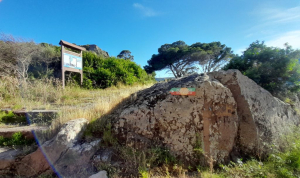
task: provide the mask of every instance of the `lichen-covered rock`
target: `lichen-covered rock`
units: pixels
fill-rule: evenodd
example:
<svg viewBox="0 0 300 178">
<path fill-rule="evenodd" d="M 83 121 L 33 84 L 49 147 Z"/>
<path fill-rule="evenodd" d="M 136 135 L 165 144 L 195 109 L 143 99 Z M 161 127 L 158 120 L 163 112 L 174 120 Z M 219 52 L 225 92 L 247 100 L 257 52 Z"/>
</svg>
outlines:
<svg viewBox="0 0 300 178">
<path fill-rule="evenodd" d="M 79 143 L 79 142 L 88 123 L 87 119 L 75 119 L 77 120 L 72 120 L 64 124 L 57 135 L 52 139 L 46 142 L 38 148 L 38 150 L 26 156 L 20 160 L 14 163 L 14 168 L 19 176 L 29 177 L 38 175 L 52 168 L 56 172 L 60 175 L 64 177 L 70 177 L 74 178 L 79 177 L 88 177 L 91 173 L 87 170 L 93 168 L 90 164 L 90 160 L 95 153 L 99 147 L 100 139 L 93 141 L 89 143 Z"/>
<path fill-rule="evenodd" d="M 137 93 L 130 103 L 124 106 L 123 110 L 116 119 L 114 124 L 114 128 L 120 139 L 124 139 L 128 145 L 140 148 L 149 145 L 162 145 L 168 147 L 172 153 L 187 161 L 192 161 L 197 135 L 200 140 L 205 155 L 210 156 L 218 163 L 226 161 L 229 157 L 229 155 L 233 148 L 237 130 L 238 120 L 236 107 L 236 103 L 229 89 L 216 80 L 209 79 L 208 75 L 199 75 L 195 74 L 190 76 L 164 83 L 160 83 L 156 84 L 150 88 Z M 196 96 L 174 96 L 169 93 L 170 88 L 180 88 L 187 87 L 196 88 Z"/>
<path fill-rule="evenodd" d="M 256 156 L 261 156 L 268 152 L 268 147 L 265 145 L 275 144 L 280 145 L 282 136 L 291 132 L 290 126 L 297 125 L 299 124 L 299 118 L 291 106 L 274 97 L 266 90 L 257 85 L 254 81 L 243 75 L 237 70 L 229 70 L 225 71 L 213 72 L 209 74 L 210 77 L 218 80 L 225 86 L 230 89 L 237 104 L 237 108 L 239 120 L 239 125 L 237 141 L 237 147 L 239 148 L 239 152 L 249 155 Z"/>
</svg>

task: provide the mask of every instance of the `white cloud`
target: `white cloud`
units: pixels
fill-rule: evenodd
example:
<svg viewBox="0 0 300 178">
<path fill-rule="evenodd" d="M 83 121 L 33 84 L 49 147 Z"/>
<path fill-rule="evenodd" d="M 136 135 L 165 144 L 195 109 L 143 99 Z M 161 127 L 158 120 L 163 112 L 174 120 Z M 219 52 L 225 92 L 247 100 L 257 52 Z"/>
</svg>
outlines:
<svg viewBox="0 0 300 178">
<path fill-rule="evenodd" d="M 247 37 L 245 38 L 250 37 L 247 35 L 255 32 L 257 34 L 274 35 L 278 34 L 278 30 L 284 28 L 290 28 L 294 27 L 295 28 L 300 22 L 300 6 L 296 6 L 292 8 L 280 8 L 276 7 L 269 8 L 271 7 L 264 8 L 266 7 L 261 7 L 250 13 L 253 15 L 257 17 L 258 19 L 257 24 L 255 24 L 247 30 L 244 32 L 248 34 L 244 36 Z"/>
<path fill-rule="evenodd" d="M 284 43 L 288 42 L 293 48 L 299 48 L 300 50 L 300 30 L 295 30 L 297 31 L 291 31 L 284 33 L 280 35 L 279 35 L 272 40 L 266 41 L 265 44 L 269 46 L 279 47 L 282 48 L 284 47 Z"/>
<path fill-rule="evenodd" d="M 265 8 L 261 9 L 259 14 L 260 14 L 263 20 L 270 23 L 277 23 L 275 24 L 282 23 L 288 23 L 293 22 L 300 21 L 300 6 L 296 6 L 296 7 L 286 9 L 272 8 Z"/>
<path fill-rule="evenodd" d="M 146 7 L 141 4 L 137 3 L 135 3 L 134 2 L 133 7 L 139 10 L 144 16 L 149 17 L 157 16 L 159 14 L 152 9 L 147 7 Z"/>
</svg>

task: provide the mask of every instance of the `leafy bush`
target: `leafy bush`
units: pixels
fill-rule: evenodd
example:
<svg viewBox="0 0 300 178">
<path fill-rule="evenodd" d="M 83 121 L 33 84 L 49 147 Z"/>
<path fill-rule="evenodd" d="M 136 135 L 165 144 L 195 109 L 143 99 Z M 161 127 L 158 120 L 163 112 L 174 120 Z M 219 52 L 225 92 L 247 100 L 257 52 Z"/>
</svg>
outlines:
<svg viewBox="0 0 300 178">
<path fill-rule="evenodd" d="M 23 145 L 28 145 L 33 143 L 35 141 L 32 139 L 27 139 L 20 133 L 22 132 L 16 132 L 18 133 L 14 133 L 11 138 L 6 138 L 2 136 L 0 136 L 0 146 L 6 146 Z"/>
<path fill-rule="evenodd" d="M 289 142 L 289 144 L 285 151 L 283 151 L 275 150 L 275 152 L 269 156 L 268 160 L 266 164 L 269 168 L 269 170 L 274 170 L 274 171 L 278 177 L 283 177 L 287 178 L 292 177 L 299 177 L 300 175 L 300 133 L 299 128 L 296 128 L 293 133 L 292 135 L 288 135 L 287 138 Z"/>
<path fill-rule="evenodd" d="M 257 41 L 253 43 L 244 51 L 242 56 L 237 56 L 231 59 L 229 63 L 224 67 L 225 70 L 232 69 L 236 69 L 240 70 L 243 74 L 247 76 L 253 80 L 258 84 L 264 88 L 269 91 L 274 95 L 282 99 L 291 92 L 294 93 L 300 91 L 300 50 L 295 50 L 287 44 L 285 44 L 285 49 L 278 48 L 272 47 L 268 47 L 262 42 Z"/>
<path fill-rule="evenodd" d="M 14 112 L 10 111 L 7 113 L 3 111 L 1 111 L 0 114 L 0 122 L 8 124 L 9 123 L 24 123 L 22 124 L 26 123 L 26 117 L 22 116 L 18 116 L 12 113 Z"/>
<path fill-rule="evenodd" d="M 271 175 L 262 162 L 253 159 L 243 163 L 242 160 L 240 160 L 236 163 L 232 162 L 228 165 L 227 166 L 221 165 L 222 170 L 223 169 L 225 177 L 251 177 L 264 178 L 271 177 Z"/>
<path fill-rule="evenodd" d="M 106 88 L 111 86 L 115 86 L 120 83 L 127 85 L 131 85 L 135 83 L 139 83 L 144 84 L 154 81 L 154 75 L 149 75 L 139 66 L 135 63 L 131 61 L 117 58 L 108 58 L 104 59 L 92 52 L 83 52 L 84 74 L 84 87 L 89 88 L 92 86 L 96 88 Z"/>
<path fill-rule="evenodd" d="M 223 171 L 220 173 L 226 176 L 224 177 L 258 177 L 265 178 L 270 177 L 287 178 L 300 177 L 300 128 L 295 128 L 291 134 L 285 136 L 287 141 L 285 148 L 280 150 L 277 146 L 273 145 L 272 148 L 273 151 L 265 161 L 260 161 L 253 159 L 243 162 L 239 160 L 235 163 L 231 162 L 228 166 L 220 165 Z"/>
<path fill-rule="evenodd" d="M 112 58 L 105 58 L 101 55 L 97 55 L 96 53 L 89 51 L 83 51 L 83 70 L 84 74 L 83 81 L 83 87 L 88 89 L 95 88 L 106 88 L 112 86 L 116 86 L 118 82 L 127 85 L 131 85 L 136 83 L 145 84 L 155 81 L 153 74 L 148 75 L 141 67 L 134 62 L 125 59 L 110 57 Z M 61 78 L 61 51 L 60 47 L 43 43 L 39 45 L 35 44 L 40 50 L 33 58 L 29 66 L 28 75 L 31 80 L 37 79 L 54 78 Z M 66 72 L 66 78 L 73 78 L 79 85 L 80 79 L 80 74 L 71 72 Z"/>
</svg>

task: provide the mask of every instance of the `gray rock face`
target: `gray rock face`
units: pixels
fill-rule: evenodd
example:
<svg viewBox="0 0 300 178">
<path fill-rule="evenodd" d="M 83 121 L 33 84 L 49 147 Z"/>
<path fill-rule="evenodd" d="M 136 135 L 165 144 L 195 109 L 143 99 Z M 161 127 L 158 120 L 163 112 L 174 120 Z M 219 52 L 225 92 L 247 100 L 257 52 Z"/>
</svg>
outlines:
<svg viewBox="0 0 300 178">
<path fill-rule="evenodd" d="M 79 177 L 88 177 L 90 174 L 88 170 L 92 167 L 90 164 L 90 160 L 95 153 L 99 147 L 100 140 L 96 140 L 89 143 L 80 144 L 77 140 L 81 139 L 83 133 L 88 123 L 87 119 L 75 119 L 77 120 L 72 120 L 64 124 L 57 135 L 52 139 L 46 142 L 36 151 L 26 156 L 19 161 L 18 160 L 15 164 L 16 173 L 17 171 L 20 176 L 35 176 L 46 171 L 50 169 L 50 163 L 54 170 L 64 177 L 70 177 L 74 178 Z M 28 169 L 28 165 L 30 165 L 30 169 Z"/>
<path fill-rule="evenodd" d="M 146 145 L 162 145 L 170 148 L 171 152 L 187 161 L 194 161 L 194 152 L 196 141 L 200 142 L 205 155 L 210 156 L 219 163 L 228 160 L 229 154 L 232 150 L 237 132 L 238 118 L 237 116 L 236 103 L 229 89 L 216 80 L 212 80 L 207 76 L 192 75 L 187 77 L 171 81 L 167 83 L 159 83 L 150 88 L 138 93 L 135 100 L 125 107 L 119 116 L 114 126 L 117 133 L 121 139 L 125 139 L 128 145 L 141 148 Z M 170 88 L 180 88 L 187 87 L 196 88 L 196 96 L 174 96 L 169 93 Z"/>
<path fill-rule="evenodd" d="M 6 147 L 2 147 L 1 149 L 0 147 L 0 170 L 3 170 L 10 169 L 11 165 L 14 163 L 15 159 L 18 155 L 22 153 L 22 151 L 17 149 L 14 149 Z"/>
<path fill-rule="evenodd" d="M 210 73 L 207 75 L 199 75 L 195 74 L 182 78 L 173 80 L 167 83 L 158 83 L 150 88 L 139 92 L 131 97 L 131 101 L 127 102 L 124 106 L 115 113 L 113 122 L 115 131 L 118 137 L 128 145 L 139 148 L 151 145 L 162 145 L 170 148 L 171 152 L 187 161 L 192 161 L 197 135 L 199 135 L 202 148 L 205 155 L 213 158 L 218 163 L 226 162 L 229 158 L 230 153 L 235 152 L 245 153 L 249 156 L 260 156 L 268 152 L 267 144 L 281 144 L 281 135 L 289 133 L 291 126 L 299 124 L 299 118 L 289 104 L 284 103 L 259 86 L 253 81 L 247 77 L 242 75 L 238 70 L 230 70 Z M 196 96 L 174 96 L 169 94 L 170 88 L 182 88 L 187 87 L 196 88 Z"/>
<path fill-rule="evenodd" d="M 102 57 L 108 58 L 109 56 L 108 52 L 105 51 L 98 47 L 97 45 L 92 44 L 90 45 L 80 45 L 85 48 L 89 51 L 92 51 L 99 55 L 104 56 Z"/>
<path fill-rule="evenodd" d="M 238 115 L 239 119 L 239 129 L 237 141 L 237 145 L 241 152 L 250 155 L 260 156 L 269 151 L 264 145 L 276 144 L 279 145 L 281 142 L 281 136 L 289 133 L 291 126 L 299 124 L 299 118 L 291 106 L 274 97 L 266 90 L 257 85 L 254 81 L 243 75 L 237 70 L 229 70 L 227 71 L 222 71 L 210 73 L 209 76 L 220 81 L 225 86 L 230 89 L 237 104 Z"/>
<path fill-rule="evenodd" d="M 107 172 L 105 171 L 102 171 L 98 172 L 98 173 L 91 176 L 88 178 L 109 178 L 107 176 Z"/>
</svg>

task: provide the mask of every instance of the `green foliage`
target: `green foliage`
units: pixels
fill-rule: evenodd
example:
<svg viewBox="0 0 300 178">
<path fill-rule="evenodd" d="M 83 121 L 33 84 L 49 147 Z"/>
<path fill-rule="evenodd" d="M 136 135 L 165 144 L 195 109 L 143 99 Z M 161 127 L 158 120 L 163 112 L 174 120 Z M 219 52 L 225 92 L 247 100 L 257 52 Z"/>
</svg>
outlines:
<svg viewBox="0 0 300 178">
<path fill-rule="evenodd" d="M 25 124 L 26 122 L 26 117 L 22 116 L 18 116 L 12 113 L 14 112 L 10 111 L 7 113 L 4 111 L 0 111 L 0 124 L 1 122 L 7 124 L 18 123 Z"/>
<path fill-rule="evenodd" d="M 148 65 L 144 66 L 145 70 L 149 73 L 154 71 L 158 71 L 164 69 L 169 69 L 173 74 L 177 78 L 191 73 L 196 72 L 197 69 L 196 64 L 200 64 L 202 68 L 202 72 L 208 72 L 213 71 L 219 69 L 219 67 L 223 65 L 223 62 L 227 60 L 232 54 L 231 48 L 225 47 L 227 46 L 219 42 L 205 43 L 196 43 L 189 46 L 185 42 L 181 41 L 177 41 L 171 44 L 165 44 L 161 46 L 158 50 L 158 54 L 153 54 L 150 60 L 147 61 Z"/>
<path fill-rule="evenodd" d="M 142 168 L 139 168 L 139 173 L 141 177 L 142 178 L 150 178 L 150 174 L 149 173 L 146 169 Z"/>
<path fill-rule="evenodd" d="M 107 124 L 106 128 L 103 132 L 103 138 L 102 136 L 103 142 L 104 144 L 108 146 L 109 145 L 115 145 L 117 142 L 117 140 L 115 136 L 113 135 L 111 127 L 111 126 L 110 122 L 109 124 Z"/>
<path fill-rule="evenodd" d="M 169 149 L 168 148 L 160 147 L 155 147 L 157 148 L 153 148 L 149 150 L 151 154 L 156 155 L 155 159 L 154 159 L 152 164 L 159 166 L 159 165 L 168 164 L 176 164 L 178 161 L 175 156 L 171 154 Z"/>
<path fill-rule="evenodd" d="M 93 84 L 92 80 L 88 78 L 85 76 L 84 75 L 83 82 L 83 87 L 87 89 L 92 89 L 93 88 Z"/>
<path fill-rule="evenodd" d="M 299 61 L 300 57 L 300 50 L 295 50 L 287 44 L 285 49 L 278 48 L 272 47 L 268 47 L 262 42 L 257 41 L 252 43 L 246 51 L 244 51 L 242 56 L 237 56 L 232 59 L 224 68 L 225 70 L 232 69 L 236 69 L 240 70 L 243 74 L 247 76 L 253 80 L 258 84 L 269 91 L 274 95 L 278 96 L 281 95 L 285 95 L 291 92 L 296 92 L 300 91 L 300 65 Z"/>
<path fill-rule="evenodd" d="M 267 164 L 269 170 L 274 170 L 274 173 L 279 177 L 283 177 L 287 178 L 292 177 L 299 177 L 300 175 L 300 133 L 299 128 L 296 128 L 293 133 L 293 134 L 286 137 L 289 141 L 289 145 L 285 151 L 283 151 L 275 150 L 275 152 L 269 156 Z"/>
<path fill-rule="evenodd" d="M 22 132 L 16 132 L 18 133 L 14 133 L 11 138 L 6 138 L 2 136 L 0 136 L 0 146 L 6 146 L 23 145 L 28 145 L 33 143 L 35 141 L 31 139 L 31 140 L 26 139 L 21 133 Z"/>
<path fill-rule="evenodd" d="M 289 104 L 293 105 L 295 103 L 289 98 L 285 98 L 284 102 L 288 103 Z"/>
<path fill-rule="evenodd" d="M 228 166 L 220 165 L 224 172 L 226 178 L 227 177 L 249 177 L 266 178 L 271 176 L 271 175 L 266 168 L 265 168 L 263 163 L 253 159 L 254 160 L 250 160 L 245 163 L 244 163 L 240 160 L 239 159 L 237 163 L 231 162 Z"/>
<path fill-rule="evenodd" d="M 83 79 L 83 87 L 88 89 L 97 88 L 106 88 L 112 86 L 116 86 L 118 82 L 126 85 L 141 84 L 145 84 L 156 81 L 155 80 L 153 75 L 148 75 L 140 66 L 135 63 L 131 61 L 133 58 L 128 50 L 123 50 L 120 54 L 119 58 L 105 58 L 101 55 L 97 55 L 96 53 L 89 51 L 83 51 L 83 70 L 84 74 Z M 60 47 L 43 43 L 38 46 L 40 50 L 38 54 L 34 56 L 32 62 L 29 67 L 29 75 L 30 79 L 51 78 L 49 77 L 60 78 L 61 76 L 61 51 Z M 80 75 L 76 75 L 78 73 L 66 72 L 66 78 L 73 78 L 79 85 L 80 79 Z M 131 59 L 129 60 L 123 60 L 125 59 Z"/>
<path fill-rule="evenodd" d="M 84 83 L 84 87 L 91 88 L 91 85 L 96 88 L 106 88 L 111 86 L 115 86 L 119 83 L 122 83 L 126 85 L 131 85 L 136 83 L 140 83 L 144 84 L 155 81 L 153 75 L 149 75 L 139 66 L 135 63 L 131 61 L 117 58 L 109 58 L 103 59 L 95 54 L 91 52 L 83 52 L 84 72 L 84 80 L 88 80 Z"/>
<path fill-rule="evenodd" d="M 122 50 L 118 56 L 116 57 L 121 58 L 126 60 L 130 60 L 133 61 L 134 60 L 134 56 L 132 56 L 130 51 L 128 50 Z"/>
<path fill-rule="evenodd" d="M 300 177 L 300 127 L 296 127 L 290 135 L 285 135 L 285 140 L 287 140 L 286 146 L 284 150 L 279 150 L 277 146 L 273 145 L 272 148 L 273 151 L 265 161 L 263 162 L 253 159 L 243 162 L 239 160 L 235 163 L 231 162 L 228 166 L 220 165 L 223 171 L 222 174 L 226 177 L 254 177 L 267 178 L 271 177 L 284 178 L 289 178 Z"/>
<path fill-rule="evenodd" d="M 196 132 L 196 140 L 194 146 L 194 151 L 199 154 L 203 154 L 204 152 L 202 148 L 202 144 L 201 137 L 198 132 L 197 134 Z"/>
<path fill-rule="evenodd" d="M 170 153 L 168 149 L 162 147 L 158 147 L 139 149 L 135 149 L 131 147 L 127 146 L 119 146 L 118 149 L 119 157 L 125 161 L 126 163 L 126 167 L 127 173 L 137 174 L 137 172 L 139 176 L 146 177 L 150 175 L 150 172 L 151 168 L 155 168 L 159 166 L 168 166 L 179 167 L 176 165 L 177 161 L 176 158 Z"/>
</svg>

